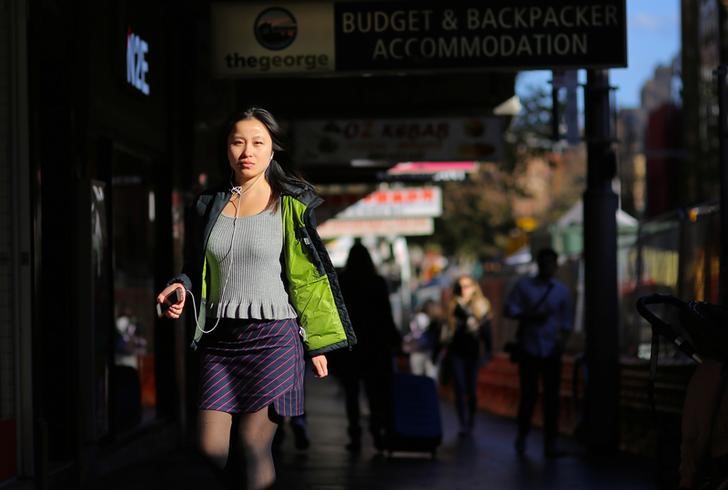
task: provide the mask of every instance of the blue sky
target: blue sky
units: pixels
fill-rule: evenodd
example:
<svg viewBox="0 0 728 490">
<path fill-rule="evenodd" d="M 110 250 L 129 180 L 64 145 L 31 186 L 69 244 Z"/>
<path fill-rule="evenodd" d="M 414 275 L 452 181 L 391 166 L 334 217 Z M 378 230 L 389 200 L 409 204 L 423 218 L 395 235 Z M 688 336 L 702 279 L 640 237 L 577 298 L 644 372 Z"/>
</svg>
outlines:
<svg viewBox="0 0 728 490">
<path fill-rule="evenodd" d="M 668 64 L 678 52 L 680 45 L 680 0 L 627 0 L 627 15 L 628 69 L 610 69 L 610 83 L 618 87 L 616 98 L 618 107 L 638 107 L 640 89 L 644 82 L 651 77 L 656 64 Z M 517 79 L 516 92 L 521 94 L 528 85 L 540 85 L 547 86 L 551 76 L 550 71 L 523 72 Z M 585 79 L 585 72 L 581 70 L 580 79 Z"/>
</svg>

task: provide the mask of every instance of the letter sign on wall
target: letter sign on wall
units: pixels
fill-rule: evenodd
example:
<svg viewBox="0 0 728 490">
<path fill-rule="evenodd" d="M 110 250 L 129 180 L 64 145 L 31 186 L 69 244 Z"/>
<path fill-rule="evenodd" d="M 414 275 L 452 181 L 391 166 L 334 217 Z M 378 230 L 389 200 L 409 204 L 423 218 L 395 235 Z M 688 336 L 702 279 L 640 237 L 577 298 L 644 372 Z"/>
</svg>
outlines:
<svg viewBox="0 0 728 490">
<path fill-rule="evenodd" d="M 146 77 L 149 70 L 148 62 L 146 60 L 146 55 L 149 51 L 147 42 L 142 39 L 129 28 L 127 35 L 126 56 L 127 82 L 145 95 L 150 95 L 150 87 L 146 80 Z"/>
</svg>

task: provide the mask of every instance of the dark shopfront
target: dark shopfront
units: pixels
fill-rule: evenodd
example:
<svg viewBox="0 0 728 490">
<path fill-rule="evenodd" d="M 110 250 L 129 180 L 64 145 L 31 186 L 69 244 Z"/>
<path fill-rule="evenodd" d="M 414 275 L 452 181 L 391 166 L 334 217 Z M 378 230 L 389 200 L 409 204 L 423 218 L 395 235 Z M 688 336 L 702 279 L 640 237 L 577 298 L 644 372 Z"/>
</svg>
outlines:
<svg viewBox="0 0 728 490">
<path fill-rule="evenodd" d="M 32 472 L 18 476 L 32 478 L 38 488 L 82 487 L 98 474 L 120 463 L 119 450 L 140 445 L 145 436 L 172 434 L 184 411 L 181 400 L 184 358 L 183 331 L 155 318 L 153 296 L 175 267 L 175 258 L 166 251 L 179 249 L 173 237 L 173 214 L 182 215 L 172 206 L 173 189 L 188 165 L 184 131 L 188 126 L 185 94 L 189 80 L 183 76 L 184 51 L 177 48 L 185 23 L 180 9 L 174 10 L 166 3 L 120 2 L 32 3 L 29 13 L 30 144 L 33 175 L 33 204 L 35 265 L 32 355 L 33 437 L 18 444 L 33 447 Z"/>
</svg>

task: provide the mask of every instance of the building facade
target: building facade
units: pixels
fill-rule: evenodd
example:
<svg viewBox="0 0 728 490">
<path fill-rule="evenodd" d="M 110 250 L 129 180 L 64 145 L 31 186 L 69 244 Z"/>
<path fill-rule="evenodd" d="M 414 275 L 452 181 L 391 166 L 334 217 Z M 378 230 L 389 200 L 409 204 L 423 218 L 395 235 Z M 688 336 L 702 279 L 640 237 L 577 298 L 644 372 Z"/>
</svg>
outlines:
<svg viewBox="0 0 728 490">
<path fill-rule="evenodd" d="M 153 316 L 153 295 L 174 269 L 173 256 L 163 251 L 173 249 L 173 187 L 187 164 L 185 147 L 186 109 L 185 84 L 192 79 L 181 76 L 184 53 L 176 49 L 183 34 L 185 9 L 139 2 L 74 3 L 9 0 L 0 5 L 0 238 L 0 483 L 16 479 L 45 488 L 81 487 L 97 473 L 117 463 L 111 455 L 121 442 L 139 440 L 144 432 L 158 435 L 179 424 L 183 407 L 181 384 L 185 353 L 174 335 L 185 336 Z"/>
</svg>

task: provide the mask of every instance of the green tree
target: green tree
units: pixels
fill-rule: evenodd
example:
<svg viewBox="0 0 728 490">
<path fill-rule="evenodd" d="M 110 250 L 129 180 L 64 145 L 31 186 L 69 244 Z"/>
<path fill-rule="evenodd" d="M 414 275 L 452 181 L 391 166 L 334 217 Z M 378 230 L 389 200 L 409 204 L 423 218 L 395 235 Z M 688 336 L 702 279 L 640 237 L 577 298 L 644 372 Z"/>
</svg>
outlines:
<svg viewBox="0 0 728 490">
<path fill-rule="evenodd" d="M 526 95 L 521 98 L 522 109 L 519 114 L 514 118 L 504 136 L 504 155 L 502 169 L 511 172 L 523 171 L 523 166 L 527 159 L 532 156 L 543 155 L 552 151 L 554 144 L 552 140 L 552 105 L 551 92 L 539 86 L 528 86 Z M 564 110 L 560 106 L 560 111 Z"/>
<path fill-rule="evenodd" d="M 441 245 L 446 255 L 477 257 L 482 256 L 499 256 L 507 233 L 514 225 L 509 197 L 512 187 L 512 177 L 509 173 L 501 171 L 496 164 L 484 163 L 467 180 L 460 182 L 451 182 L 443 184 L 443 215 L 435 220 L 435 234 L 429 239 Z"/>
<path fill-rule="evenodd" d="M 518 184 L 519 178 L 526 170 L 530 158 L 541 155 L 554 166 L 557 160 L 549 157 L 554 148 L 551 139 L 551 92 L 541 87 L 532 86 L 521 100 L 522 110 L 511 122 L 504 136 L 504 156 L 500 163 L 482 163 L 477 171 L 464 181 L 443 184 L 443 215 L 435 221 L 435 231 L 433 236 L 413 240 L 417 242 L 434 242 L 439 244 L 446 255 L 464 257 L 497 257 L 502 255 L 516 224 L 512 205 L 514 197 L 528 197 L 528 192 Z M 580 195 L 581 187 L 566 185 L 564 195 L 554 196 L 551 206 L 536 217 L 539 221 L 552 220 L 571 206 Z M 576 183 L 582 177 L 577 173 L 572 178 Z"/>
</svg>

